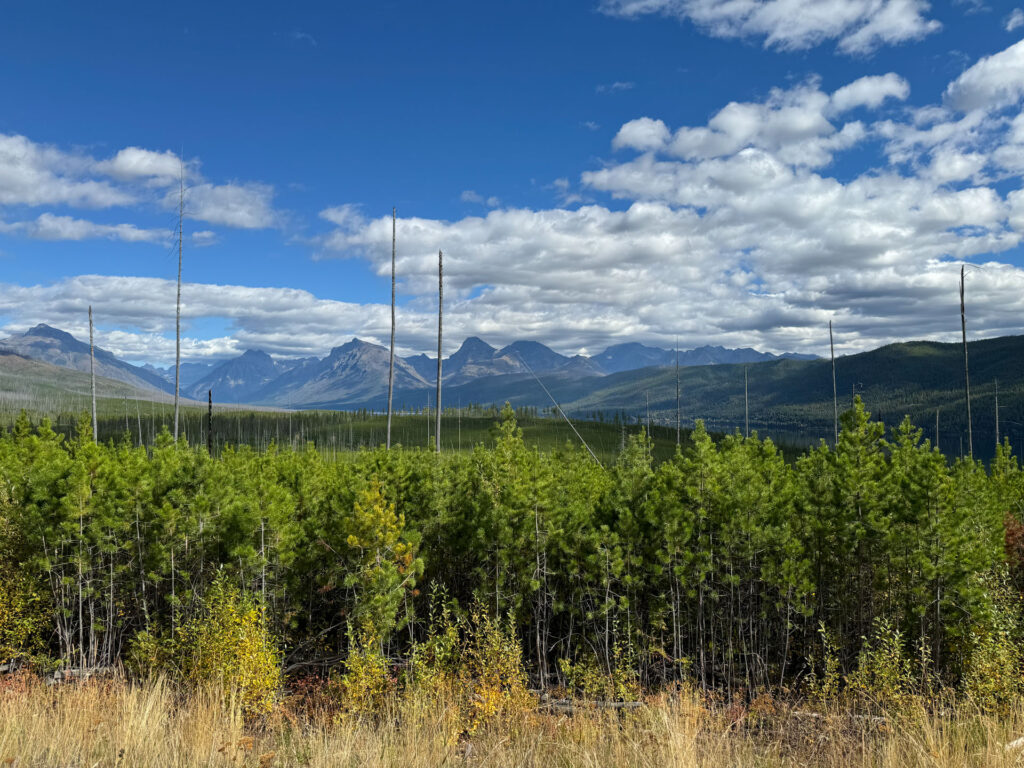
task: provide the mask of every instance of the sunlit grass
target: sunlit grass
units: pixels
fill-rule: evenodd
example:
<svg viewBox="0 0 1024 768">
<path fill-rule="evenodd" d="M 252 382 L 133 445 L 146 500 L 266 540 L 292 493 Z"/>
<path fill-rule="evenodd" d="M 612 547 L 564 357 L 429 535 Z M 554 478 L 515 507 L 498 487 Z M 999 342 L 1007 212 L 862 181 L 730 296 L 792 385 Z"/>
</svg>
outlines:
<svg viewBox="0 0 1024 768">
<path fill-rule="evenodd" d="M 838 712 L 810 714 L 803 709 L 775 704 L 765 708 L 709 707 L 693 692 L 649 698 L 645 708 L 625 714 L 592 709 L 561 717 L 526 707 L 466 736 L 452 716 L 455 705 L 407 697 L 388 701 L 374 718 L 340 718 L 306 713 L 287 699 L 263 720 L 249 724 L 214 692 L 182 694 L 160 681 L 134 686 L 118 681 L 48 687 L 40 681 L 7 682 L 0 696 L 0 765 L 21 766 L 310 766 L 400 766 L 406 768 L 447 765 L 512 766 L 825 766 L 1018 766 L 1021 753 L 1004 746 L 1024 730 L 1024 707 L 1002 717 L 984 715 L 966 705 L 930 710 L 920 706 L 897 718 L 878 720 Z"/>
</svg>

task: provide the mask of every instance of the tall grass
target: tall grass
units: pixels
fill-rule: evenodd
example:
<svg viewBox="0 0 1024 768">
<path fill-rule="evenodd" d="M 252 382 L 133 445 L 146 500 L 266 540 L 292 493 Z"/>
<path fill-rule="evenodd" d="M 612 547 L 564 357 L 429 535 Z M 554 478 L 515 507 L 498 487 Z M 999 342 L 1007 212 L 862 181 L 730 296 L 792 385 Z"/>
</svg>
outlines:
<svg viewBox="0 0 1024 768">
<path fill-rule="evenodd" d="M 261 722 L 246 724 L 236 708 L 224 707 L 217 692 L 182 694 L 160 681 L 134 686 L 116 680 L 49 687 L 33 678 L 5 682 L 0 697 L 0 766 L 154 766 L 177 768 L 208 766 L 399 766 L 407 768 L 448 765 L 501 766 L 704 766 L 711 768 L 730 766 L 931 766 L 1018 766 L 1021 753 L 1003 747 L 1024 729 L 1024 707 L 1002 717 L 987 716 L 964 705 L 933 711 L 918 707 L 896 719 L 857 718 L 841 712 L 812 715 L 775 704 L 750 707 L 708 707 L 693 693 L 651 698 L 646 708 L 624 714 L 591 709 L 562 717 L 526 708 L 465 736 L 445 703 L 416 697 L 390 700 L 372 721 L 311 714 L 287 701 Z"/>
</svg>

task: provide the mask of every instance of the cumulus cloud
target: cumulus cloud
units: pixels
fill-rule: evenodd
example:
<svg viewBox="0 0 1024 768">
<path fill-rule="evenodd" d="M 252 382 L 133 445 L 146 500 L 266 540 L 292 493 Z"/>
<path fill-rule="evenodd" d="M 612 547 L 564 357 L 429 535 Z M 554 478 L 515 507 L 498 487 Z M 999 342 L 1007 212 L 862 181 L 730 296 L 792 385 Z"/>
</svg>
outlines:
<svg viewBox="0 0 1024 768">
<path fill-rule="evenodd" d="M 1019 334 L 1024 305 L 1024 269 L 998 260 L 1024 242 L 1024 204 L 1018 175 L 1024 170 L 1024 119 L 1004 76 L 1005 51 L 980 61 L 952 83 L 942 104 L 893 110 L 886 107 L 907 97 L 909 85 L 895 74 L 868 77 L 826 92 L 815 79 L 770 91 L 761 101 L 727 103 L 704 124 L 671 126 L 654 115 L 625 123 L 611 145 L 622 153 L 599 168 L 549 184 L 561 205 L 547 209 L 503 208 L 451 221 L 410 217 L 398 219 L 400 293 L 408 299 L 399 310 L 399 336 L 404 352 L 429 350 L 436 336 L 436 253 L 442 247 L 446 257 L 446 320 L 451 349 L 471 333 L 497 344 L 532 337 L 568 354 L 630 339 L 669 346 L 678 333 L 683 345 L 716 344 L 827 353 L 826 322 L 834 319 L 841 351 L 859 350 L 904 338 L 951 339 L 957 336 L 957 280 L 961 263 L 975 263 L 968 285 L 974 335 Z M 320 354 L 353 335 L 384 343 L 389 331 L 388 294 L 357 304 L 324 301 L 306 292 L 277 288 L 190 285 L 185 292 L 186 318 L 227 317 L 231 333 L 193 352 L 258 347 L 279 354 Z M 70 279 L 54 286 L 1 287 L 0 313 L 27 327 L 34 322 L 80 322 L 85 305 L 104 301 L 104 313 L 136 336 L 118 343 L 162 355 L 173 323 L 173 287 L 169 281 L 92 277 Z M 323 254 L 364 258 L 381 277 L 390 274 L 391 217 L 368 218 L 355 204 L 321 210 L 324 232 L 315 238 Z M 828 170 L 833 159 L 856 146 L 863 173 L 841 175 Z"/>
<path fill-rule="evenodd" d="M 983 58 L 970 67 L 948 86 L 945 92 L 945 99 L 954 108 L 963 112 L 998 109 L 1018 102 L 1024 94 L 1024 39 L 1000 52 Z"/>
<path fill-rule="evenodd" d="M 983 262 L 971 285 L 978 335 L 1018 332 L 1024 271 L 994 259 L 1021 244 L 1024 205 L 1018 192 L 1005 197 L 989 180 L 990 158 L 1024 135 L 1024 119 L 988 121 L 981 113 L 968 117 L 941 105 L 904 110 L 877 122 L 842 122 L 842 115 L 858 107 L 870 112 L 907 97 L 910 86 L 895 73 L 860 79 L 827 94 L 815 80 L 772 91 L 760 102 L 727 104 L 704 125 L 671 127 L 652 116 L 627 122 L 613 139 L 613 148 L 638 154 L 581 174 L 581 189 L 621 201 L 622 209 L 586 204 L 575 210 L 504 210 L 454 221 L 404 219 L 398 222 L 405 293 L 423 297 L 425 311 L 432 294 L 437 247 L 444 246 L 456 327 L 487 337 L 510 327 L 567 351 L 599 348 L 613 339 L 630 338 L 665 344 L 677 333 L 688 343 L 747 344 L 773 350 L 823 351 L 821 327 L 834 318 L 845 350 L 861 349 L 901 338 L 948 338 L 955 330 L 957 272 L 962 261 Z M 363 254 L 383 276 L 390 268 L 390 221 L 384 217 L 333 231 L 338 252 Z M 824 171 L 834 157 L 856 145 L 863 152 L 881 150 L 875 169 L 840 179 Z M 565 177 L 554 188 L 567 192 L 575 186 Z"/>
<path fill-rule="evenodd" d="M 273 206 L 274 188 L 261 182 L 220 184 L 202 183 L 188 187 L 186 193 L 186 214 L 191 218 L 215 224 L 244 229 L 261 229 L 277 226 L 278 215 Z M 179 200 L 179 191 L 171 190 L 165 195 L 164 204 L 166 208 L 177 208 Z"/>
<path fill-rule="evenodd" d="M 183 161 L 171 151 L 158 152 L 137 147 L 128 147 L 118 151 L 112 158 L 96 163 L 97 170 L 123 181 L 145 180 L 161 185 L 176 184 L 186 170 Z"/>
<path fill-rule="evenodd" d="M 888 73 L 881 76 L 866 76 L 838 89 L 831 95 L 831 106 L 836 113 L 841 113 L 857 107 L 878 108 L 886 99 L 891 98 L 902 101 L 909 97 L 910 87 L 906 80 L 894 73 Z"/>
<path fill-rule="evenodd" d="M 91 158 L 33 142 L 24 136 L 0 134 L 0 205 L 67 205 L 89 208 L 102 208 L 128 205 L 136 200 L 131 192 L 116 187 L 105 181 L 82 177 L 95 164 Z"/>
<path fill-rule="evenodd" d="M 643 152 L 655 151 L 690 160 L 732 156 L 744 149 L 755 148 L 766 150 L 786 163 L 818 168 L 830 163 L 835 152 L 849 148 L 864 139 L 867 133 L 863 124 L 857 121 L 837 125 L 832 121 L 835 116 L 856 106 L 878 108 L 887 97 L 904 98 L 908 87 L 903 80 L 893 74 L 876 78 L 862 78 L 840 89 L 830 96 L 822 91 L 816 79 L 789 89 L 773 88 L 763 102 L 730 102 L 702 126 L 684 126 L 671 133 L 663 121 L 646 117 L 633 120 L 623 125 L 613 141 L 613 149 L 632 149 Z"/>
<path fill-rule="evenodd" d="M 612 144 L 614 149 L 630 148 L 640 151 L 647 151 L 660 149 L 669 141 L 670 133 L 666 125 L 663 121 L 647 117 L 643 117 L 626 122 L 620 129 L 614 138 Z"/>
<path fill-rule="evenodd" d="M 169 230 L 159 229 L 141 229 L 131 224 L 117 224 L 113 225 L 101 224 L 68 216 L 58 216 L 47 212 L 32 221 L 8 223 L 0 223 L 0 232 L 5 232 L 19 234 L 36 239 L 57 241 L 64 240 L 76 241 L 99 238 L 135 243 L 167 243 L 173 236 Z"/>
<path fill-rule="evenodd" d="M 253 182 L 212 183 L 201 177 L 198 160 L 183 161 L 174 152 L 150 150 L 134 146 L 124 148 L 104 159 L 35 142 L 24 136 L 0 134 L 0 206 L 95 208 L 138 208 L 162 205 L 166 208 L 177 208 L 179 193 L 177 187 L 183 173 L 188 185 L 187 214 L 197 219 L 222 226 L 251 229 L 278 226 L 281 215 L 273 207 L 274 188 L 270 185 Z M 7 231 L 48 239 L 111 238 L 137 242 L 161 242 L 164 238 L 162 232 L 140 228 L 132 224 L 104 225 L 47 212 L 34 222 L 20 222 L 6 225 Z"/>
<path fill-rule="evenodd" d="M 849 54 L 867 54 L 884 45 L 892 45 L 922 38 L 939 30 L 942 24 L 926 17 L 931 6 L 923 0 L 602 0 L 598 9 L 609 15 L 631 18 L 649 14 L 658 14 L 688 20 L 711 36 L 725 38 L 762 38 L 766 47 L 787 50 L 809 49 L 827 41 L 837 41 L 837 50 Z"/>
<path fill-rule="evenodd" d="M 358 334 L 375 341 L 383 341 L 391 329 L 388 305 L 365 305 L 320 299 L 306 291 L 294 289 L 187 283 L 182 287 L 183 356 L 189 359 L 225 357 L 254 347 L 285 356 L 319 355 Z M 4 330 L 9 333 L 23 331 L 42 321 L 80 336 L 88 333 L 87 308 L 92 304 L 97 321 L 99 344 L 128 359 L 165 364 L 174 357 L 175 281 L 153 278 L 98 275 L 81 275 L 46 285 L 23 286 L 3 285 L 0 298 L 0 314 L 13 319 Z M 200 339 L 190 334 L 191 325 L 206 318 L 227 319 L 231 324 L 231 335 L 212 339 Z"/>
</svg>

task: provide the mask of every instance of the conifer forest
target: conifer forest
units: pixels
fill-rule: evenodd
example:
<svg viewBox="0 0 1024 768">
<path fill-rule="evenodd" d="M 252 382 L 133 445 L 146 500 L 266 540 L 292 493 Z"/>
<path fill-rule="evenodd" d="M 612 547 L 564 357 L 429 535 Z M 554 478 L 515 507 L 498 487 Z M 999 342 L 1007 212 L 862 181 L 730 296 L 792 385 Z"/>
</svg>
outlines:
<svg viewBox="0 0 1024 768">
<path fill-rule="evenodd" d="M 212 585 L 225 582 L 257 602 L 286 669 L 328 669 L 368 640 L 389 659 L 404 659 L 428 638 L 437 611 L 481 611 L 506 625 L 522 650 L 524 666 L 534 687 L 570 684 L 577 665 L 629 677 L 646 689 L 686 680 L 723 692 L 773 690 L 818 675 L 823 646 L 834 647 L 840 669 L 850 669 L 878 633 L 892 632 L 921 674 L 952 685 L 971 675 L 983 642 L 1016 616 L 1024 474 L 1007 443 L 989 467 L 967 459 L 949 464 L 908 421 L 888 430 L 859 405 L 843 415 L 838 445 L 823 443 L 788 464 L 771 441 L 734 434 L 715 442 L 699 425 L 684 448 L 656 465 L 646 433 L 634 434 L 611 465 L 603 466 L 580 447 L 541 452 L 526 446 L 510 408 L 501 413 L 495 447 L 448 454 L 396 447 L 340 453 L 330 462 L 314 449 L 227 447 L 214 459 L 203 449 L 176 445 L 165 432 L 152 450 L 137 447 L 131 437 L 94 444 L 87 423 L 71 440 L 23 418 L 0 440 L 3 613 L 0 617 L 0 653 L 6 662 L 28 653 L 44 653 L 77 667 L 103 667 L 131 659 L 142 637 L 169 641 L 200 614 Z"/>
</svg>

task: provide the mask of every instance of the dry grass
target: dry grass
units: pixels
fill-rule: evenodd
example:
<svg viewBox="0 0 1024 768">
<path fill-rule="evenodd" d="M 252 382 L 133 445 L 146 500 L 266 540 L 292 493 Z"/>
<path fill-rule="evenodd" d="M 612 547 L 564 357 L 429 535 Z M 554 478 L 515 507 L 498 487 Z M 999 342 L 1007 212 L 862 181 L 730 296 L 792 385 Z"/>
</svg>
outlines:
<svg viewBox="0 0 1024 768">
<path fill-rule="evenodd" d="M 262 723 L 246 725 L 238 714 L 224 709 L 214 693 L 181 697 L 162 682 L 133 687 L 116 681 L 49 687 L 32 680 L 0 690 L 0 766 L 54 766 L 82 768 L 153 766 L 180 768 L 206 766 L 398 766 L 408 768 L 448 765 L 497 766 L 815 766 L 1019 766 L 1020 751 L 1005 751 L 1002 745 L 1024 732 L 1024 708 L 1008 717 L 988 717 L 966 707 L 939 716 L 920 709 L 898 721 L 880 722 L 835 714 L 815 718 L 767 707 L 767 713 L 707 709 L 693 695 L 652 699 L 646 709 L 624 715 L 593 711 L 569 717 L 522 711 L 466 737 L 453 714 L 457 708 L 421 699 L 392 702 L 374 722 L 294 715 L 286 704 Z"/>
</svg>

